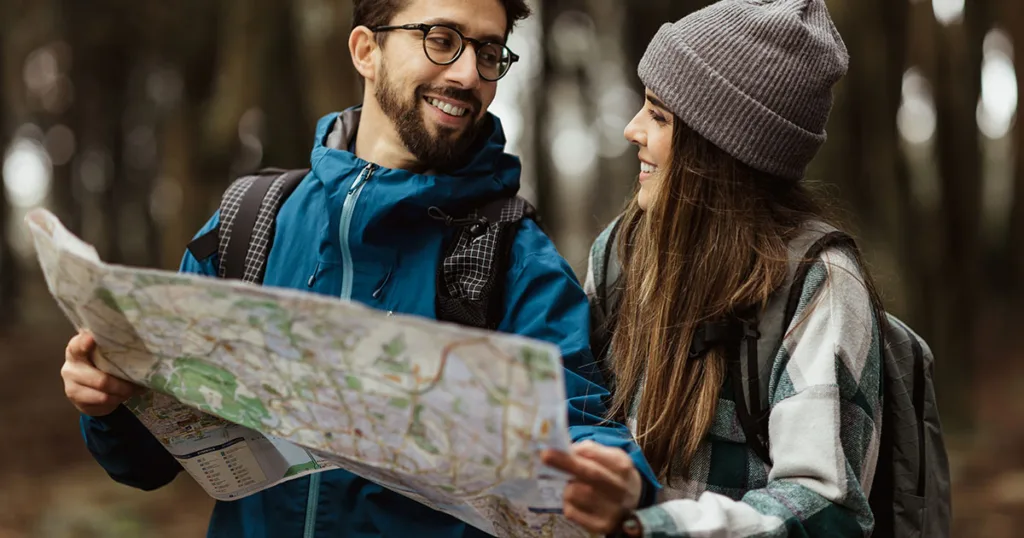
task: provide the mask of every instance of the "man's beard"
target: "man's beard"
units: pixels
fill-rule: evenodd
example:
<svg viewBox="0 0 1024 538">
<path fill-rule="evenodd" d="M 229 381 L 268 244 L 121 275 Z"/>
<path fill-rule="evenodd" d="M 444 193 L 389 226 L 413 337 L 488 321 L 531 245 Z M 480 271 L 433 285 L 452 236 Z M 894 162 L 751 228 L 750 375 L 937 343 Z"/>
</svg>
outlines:
<svg viewBox="0 0 1024 538">
<path fill-rule="evenodd" d="M 386 69 L 382 67 L 375 93 L 377 100 L 382 110 L 393 123 L 403 143 L 425 170 L 450 170 L 459 163 L 466 161 L 468 150 L 480 134 L 484 121 L 474 121 L 460 134 L 456 136 L 457 130 L 446 126 L 436 125 L 436 135 L 432 135 L 421 112 L 420 104 L 425 103 L 424 95 L 428 93 L 458 100 L 470 104 L 472 109 L 466 112 L 471 115 L 477 113 L 482 106 L 472 91 L 446 87 L 418 86 L 410 101 L 403 101 L 398 89 L 392 83 Z"/>
</svg>

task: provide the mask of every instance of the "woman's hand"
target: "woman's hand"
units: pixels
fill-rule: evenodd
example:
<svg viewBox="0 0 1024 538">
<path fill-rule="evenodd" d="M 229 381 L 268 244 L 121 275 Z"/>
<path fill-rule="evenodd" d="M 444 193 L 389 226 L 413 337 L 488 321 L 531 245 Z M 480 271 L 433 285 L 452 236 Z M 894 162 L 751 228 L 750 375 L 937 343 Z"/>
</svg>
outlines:
<svg viewBox="0 0 1024 538">
<path fill-rule="evenodd" d="M 621 449 L 606 447 L 590 441 L 583 441 L 572 446 L 568 453 L 549 449 L 542 453 L 541 458 L 545 464 L 569 474 L 573 477 L 566 487 L 563 498 L 563 513 L 570 520 L 580 525 L 589 532 L 600 534 L 608 534 L 616 532 L 627 514 L 638 506 L 642 492 L 642 480 L 629 455 Z"/>
</svg>

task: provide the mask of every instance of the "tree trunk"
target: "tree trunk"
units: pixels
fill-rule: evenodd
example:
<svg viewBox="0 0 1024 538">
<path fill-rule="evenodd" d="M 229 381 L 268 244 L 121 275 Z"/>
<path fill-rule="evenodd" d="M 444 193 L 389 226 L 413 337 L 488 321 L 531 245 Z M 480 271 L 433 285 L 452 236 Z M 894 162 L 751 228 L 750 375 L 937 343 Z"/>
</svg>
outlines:
<svg viewBox="0 0 1024 538">
<path fill-rule="evenodd" d="M 1008 231 L 1005 244 L 1010 253 L 1009 257 L 1012 268 L 1011 288 L 1014 292 L 1012 296 L 1016 301 L 1012 300 L 1008 303 L 1019 305 L 1024 301 L 1024 112 L 1024 98 L 1018 108 L 1014 139 L 1015 147 L 1015 168 L 1014 195 Z M 1005 15 L 1011 27 L 1018 89 L 1024 96 L 1024 9 L 1005 9 Z"/>
<path fill-rule="evenodd" d="M 537 210 L 547 232 L 556 243 L 561 222 L 558 217 L 559 212 L 556 201 L 556 180 L 554 166 L 545 139 L 549 123 L 547 119 L 553 109 L 548 92 L 544 91 L 556 75 L 549 38 L 552 34 L 553 23 L 561 11 L 563 2 L 559 0 L 545 2 L 540 14 L 542 47 L 540 48 L 542 65 L 537 83 L 533 87 L 535 107 L 535 115 L 532 122 L 537 134 L 532 150 L 536 173 Z"/>
<path fill-rule="evenodd" d="M 275 0 L 266 7 L 266 16 L 275 23 L 268 26 L 267 46 L 264 50 L 262 81 L 263 93 L 261 100 L 266 119 L 266 128 L 264 161 L 267 165 L 284 168 L 302 168 L 309 167 L 310 142 L 313 138 L 315 122 L 306 111 L 312 108 L 308 99 L 301 69 L 295 59 L 301 56 L 299 47 L 301 43 L 295 13 L 296 7 L 292 0 Z M 340 50 L 336 58 L 342 55 Z M 345 88 L 339 88 L 342 94 Z"/>
<path fill-rule="evenodd" d="M 17 263 L 13 256 L 9 238 L 11 221 L 10 208 L 6 195 L 6 187 L 0 182 L 0 305 L 5 305 L 0 310 L 0 326 L 7 326 L 16 319 L 19 309 L 15 307 L 18 275 L 17 270 Z M 6 78 L 6 44 L 1 40 L 7 35 L 8 15 L 9 9 L 5 7 L 0 7 L 0 14 L 3 22 L 0 22 L 0 166 L 10 143 L 10 137 L 11 127 L 7 112 L 8 104 L 6 92 L 8 85 Z"/>
<path fill-rule="evenodd" d="M 87 52 L 78 49 L 78 45 L 84 34 L 81 27 L 75 25 L 74 15 L 76 11 L 74 3 L 63 0 L 56 0 L 51 3 L 55 11 L 56 33 L 67 41 L 72 55 L 72 65 L 69 75 L 72 81 L 74 96 L 74 100 L 62 119 L 73 131 L 76 141 L 76 155 L 65 166 L 54 166 L 51 188 L 51 199 L 54 212 L 71 232 L 81 234 L 83 230 L 82 188 L 80 184 L 76 184 L 74 168 L 83 147 L 83 139 L 79 119 L 84 100 L 79 87 L 80 78 L 89 74 L 83 64 L 89 61 L 86 57 Z"/>
<path fill-rule="evenodd" d="M 857 220 L 853 225 L 858 228 L 865 223 L 878 223 L 879 211 L 872 187 L 880 185 L 876 174 L 891 161 L 871 162 L 870 157 L 876 148 L 870 143 L 878 117 L 888 113 L 886 107 L 873 107 L 873 103 L 886 102 L 885 94 L 888 87 L 885 80 L 886 69 L 889 59 L 884 56 L 887 50 L 878 43 L 887 37 L 873 9 L 874 5 L 862 2 L 839 7 L 837 21 L 851 56 L 849 70 L 845 79 L 845 107 L 834 107 L 834 112 L 845 125 L 846 131 L 840 136 L 842 148 L 833 147 L 834 160 L 828 164 L 828 170 L 833 173 L 841 193 L 842 205 L 851 209 Z M 894 124 L 895 112 L 888 120 Z M 889 126 L 885 125 L 880 131 L 886 132 Z M 833 1 L 833 12 L 837 9 Z M 868 235 L 878 231 L 870 230 Z"/>
<path fill-rule="evenodd" d="M 943 367 L 937 369 L 937 391 L 943 394 L 945 405 L 942 419 L 954 430 L 971 426 L 970 391 L 973 377 L 972 354 L 976 347 L 981 268 L 980 227 L 981 203 L 981 157 L 975 112 L 979 98 L 983 40 L 987 27 L 986 6 L 983 0 L 966 2 L 963 24 L 940 27 L 936 35 L 937 66 L 936 87 L 937 125 L 937 151 L 941 181 L 941 209 L 943 232 L 941 274 L 935 290 L 942 290 L 941 320 L 936 335 L 936 354 L 943 358 Z"/>
<path fill-rule="evenodd" d="M 84 159 L 91 150 L 100 156 L 102 183 L 99 192 L 88 193 L 76 179 L 77 173 L 69 173 L 70 188 L 62 189 L 77 195 L 70 200 L 72 207 L 72 222 L 80 219 L 86 241 L 94 242 L 103 260 L 121 264 L 124 260 L 120 235 L 124 231 L 120 223 L 121 203 L 124 193 L 119 190 L 123 176 L 123 113 L 126 103 L 126 89 L 129 58 L 127 41 L 116 22 L 124 20 L 123 12 L 106 1 L 99 6 L 66 0 L 59 5 L 61 30 L 75 55 L 72 63 L 71 78 L 76 94 L 69 116 L 78 141 L 79 157 Z M 105 8 L 107 16 L 101 19 L 91 15 L 96 9 Z M 79 158 L 79 170 L 85 169 Z"/>
<path fill-rule="evenodd" d="M 304 110 L 308 122 L 316 122 L 322 115 L 358 104 L 362 99 L 362 91 L 358 75 L 349 59 L 348 40 L 352 23 L 352 1 L 322 0 L 297 0 L 292 7 L 298 56 L 302 73 L 300 83 L 306 102 Z M 307 140 L 312 138 L 312 132 L 303 135 Z"/>
<path fill-rule="evenodd" d="M 874 0 L 869 24 L 878 30 L 867 33 L 868 40 L 877 35 L 877 40 L 868 47 L 875 54 L 863 60 L 878 67 L 872 69 L 875 83 L 871 94 L 877 106 L 865 105 L 862 110 L 867 121 L 863 132 L 873 133 L 867 144 L 868 151 L 859 160 L 866 163 L 868 185 L 873 195 L 870 205 L 857 211 L 864 223 L 876 222 L 875 229 L 866 230 L 879 250 L 886 250 L 884 258 L 891 262 L 880 266 L 895 277 L 900 277 L 904 314 L 909 322 L 916 326 L 928 325 L 930 278 L 930 264 L 921 262 L 927 258 L 920 242 L 926 227 L 921 225 L 925 210 L 913 198 L 907 161 L 901 146 L 901 140 L 895 119 L 902 101 L 903 74 L 907 68 L 910 7 L 908 2 L 889 2 L 885 0 Z M 870 89 L 860 86 L 861 96 Z"/>
</svg>

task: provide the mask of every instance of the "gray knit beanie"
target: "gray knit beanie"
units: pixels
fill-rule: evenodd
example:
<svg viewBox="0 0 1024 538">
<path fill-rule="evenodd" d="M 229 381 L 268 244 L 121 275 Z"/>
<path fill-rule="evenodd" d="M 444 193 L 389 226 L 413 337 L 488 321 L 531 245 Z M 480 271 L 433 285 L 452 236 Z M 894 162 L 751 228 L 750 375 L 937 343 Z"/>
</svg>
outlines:
<svg viewBox="0 0 1024 538">
<path fill-rule="evenodd" d="M 832 86 L 846 74 L 849 61 L 848 51 L 830 17 L 824 0 L 723 0 L 673 23 L 665 23 L 655 35 L 637 69 L 642 82 L 685 124 L 730 155 L 756 169 L 793 180 L 802 179 L 807 166 L 826 139 L 825 128 L 832 105 Z"/>
</svg>

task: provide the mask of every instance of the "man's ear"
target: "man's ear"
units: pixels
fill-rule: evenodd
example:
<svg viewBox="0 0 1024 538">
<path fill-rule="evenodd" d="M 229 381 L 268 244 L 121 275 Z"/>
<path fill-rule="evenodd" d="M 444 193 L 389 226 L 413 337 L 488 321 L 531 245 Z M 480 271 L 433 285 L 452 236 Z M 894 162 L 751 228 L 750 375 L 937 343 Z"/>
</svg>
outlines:
<svg viewBox="0 0 1024 538">
<path fill-rule="evenodd" d="M 364 26 L 358 26 L 352 30 L 348 43 L 353 64 L 358 73 L 366 80 L 375 81 L 376 69 L 376 57 L 375 53 L 379 50 L 374 33 Z"/>
</svg>

